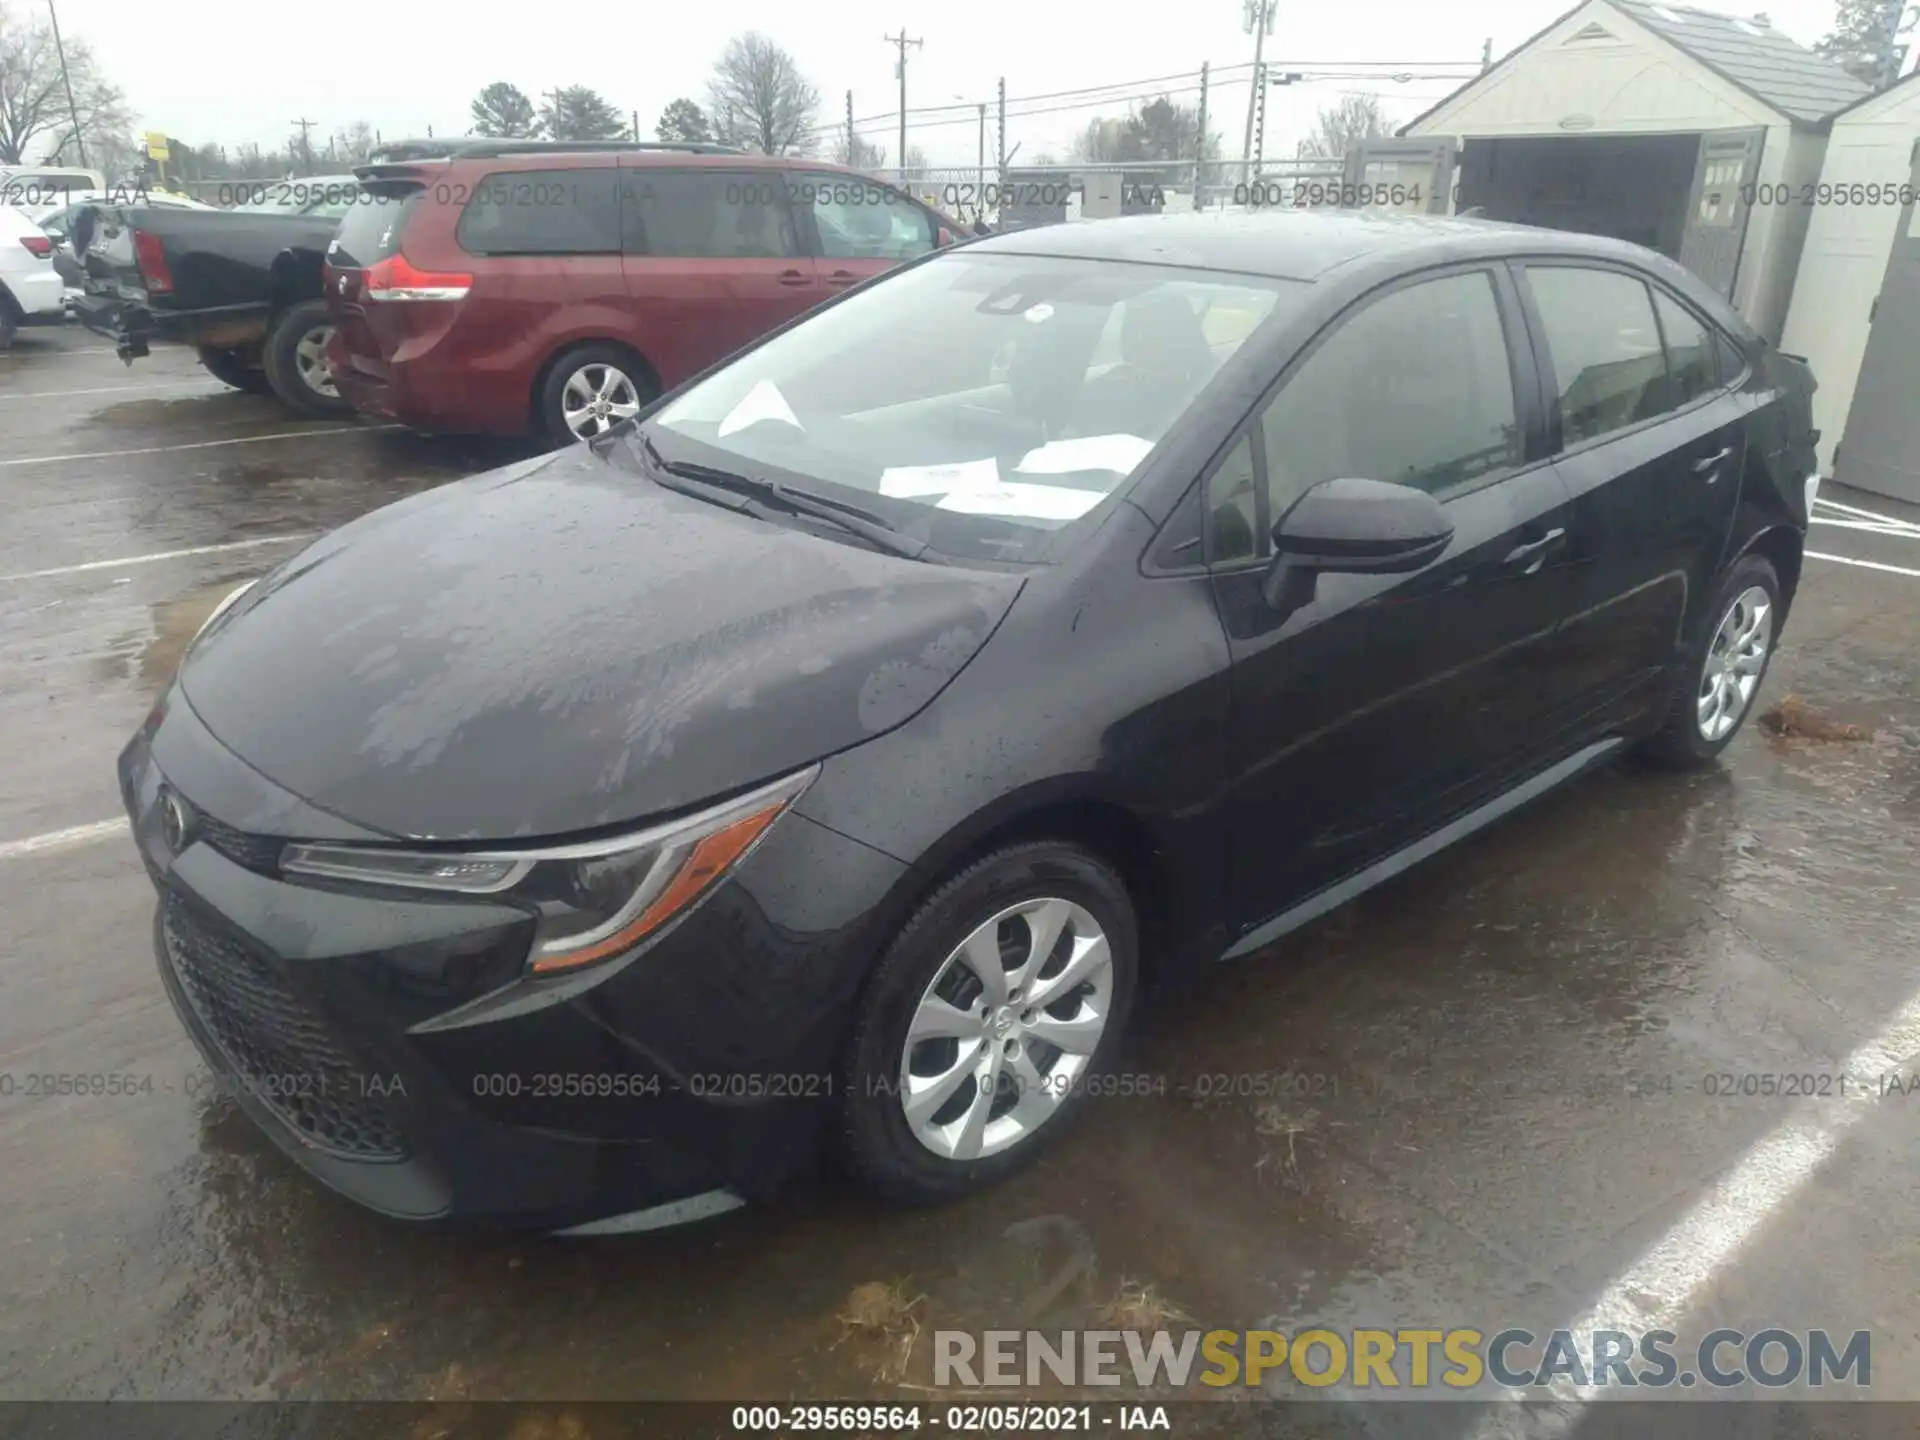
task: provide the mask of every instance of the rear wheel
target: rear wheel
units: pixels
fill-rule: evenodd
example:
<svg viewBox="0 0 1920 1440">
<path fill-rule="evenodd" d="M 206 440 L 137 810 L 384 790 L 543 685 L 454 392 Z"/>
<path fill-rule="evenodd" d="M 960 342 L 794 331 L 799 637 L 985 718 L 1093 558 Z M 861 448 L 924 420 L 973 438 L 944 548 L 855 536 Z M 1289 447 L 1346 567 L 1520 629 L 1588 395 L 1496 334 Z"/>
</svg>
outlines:
<svg viewBox="0 0 1920 1440">
<path fill-rule="evenodd" d="M 1763 556 L 1747 555 L 1730 568 L 1717 589 L 1702 634 L 1688 652 L 1663 728 L 1644 746 L 1646 755 L 1669 766 L 1689 768 L 1709 763 L 1727 747 L 1748 716 L 1771 659 L 1780 613 L 1780 591 L 1774 567 Z"/>
<path fill-rule="evenodd" d="M 996 851 L 957 875 L 924 903 L 886 953 L 865 993 L 843 1068 L 841 1141 L 852 1171 L 871 1189 L 890 1199 L 920 1204 L 955 1197 L 994 1183 L 1032 1159 L 1062 1129 L 1122 1040 L 1138 970 L 1138 938 L 1134 911 L 1121 879 L 1098 858 L 1071 844 L 1035 841 Z"/>
<path fill-rule="evenodd" d="M 556 446 L 589 440 L 633 416 L 658 393 L 655 386 L 630 354 L 608 345 L 585 345 L 560 356 L 541 387 L 540 407 L 543 430 Z"/>
<path fill-rule="evenodd" d="M 258 355 L 230 349 L 203 348 L 198 349 L 199 361 L 209 373 L 228 386 L 252 394 L 272 394 L 270 385 Z"/>
<path fill-rule="evenodd" d="M 333 329 L 325 301 L 311 300 L 289 307 L 272 322 L 263 351 L 265 377 L 274 394 L 293 410 L 306 416 L 323 417 L 351 413 L 352 406 L 337 393 L 324 353 Z"/>
</svg>

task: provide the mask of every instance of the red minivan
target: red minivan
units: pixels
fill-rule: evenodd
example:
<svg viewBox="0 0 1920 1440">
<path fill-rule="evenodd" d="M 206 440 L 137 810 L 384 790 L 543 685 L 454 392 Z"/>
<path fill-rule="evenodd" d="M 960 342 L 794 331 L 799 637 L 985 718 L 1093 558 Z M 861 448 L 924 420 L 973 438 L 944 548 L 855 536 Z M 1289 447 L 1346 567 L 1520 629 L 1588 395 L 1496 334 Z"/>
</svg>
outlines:
<svg viewBox="0 0 1920 1440">
<path fill-rule="evenodd" d="M 870 177 L 825 162 L 750 155 L 709 145 L 579 145 L 518 141 L 441 142 L 430 158 L 389 158 L 355 171 L 367 196 L 403 202 L 354 206 L 328 250 L 324 284 L 335 327 L 326 354 L 338 391 L 364 413 L 443 433 L 543 434 L 558 443 L 591 438 L 747 343 L 853 284 L 957 239 L 957 228 L 919 201 Z"/>
</svg>

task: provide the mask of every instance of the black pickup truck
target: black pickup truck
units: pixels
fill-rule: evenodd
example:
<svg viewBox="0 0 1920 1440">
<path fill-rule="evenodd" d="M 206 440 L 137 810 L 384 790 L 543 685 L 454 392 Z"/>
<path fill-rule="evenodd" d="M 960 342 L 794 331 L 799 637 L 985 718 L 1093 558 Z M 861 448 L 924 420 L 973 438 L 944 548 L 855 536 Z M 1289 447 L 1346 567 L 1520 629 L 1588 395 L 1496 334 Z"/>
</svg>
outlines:
<svg viewBox="0 0 1920 1440">
<path fill-rule="evenodd" d="M 282 182 L 234 182 L 235 193 L 247 203 L 229 210 L 187 210 L 140 206 L 92 205 L 74 221 L 70 240 L 84 275 L 84 294 L 73 301 L 74 314 L 90 328 L 115 340 L 120 357 L 129 363 L 148 354 L 152 340 L 192 345 L 211 374 L 240 390 L 273 394 L 298 413 L 314 416 L 350 413 L 332 382 L 324 355 L 331 328 L 322 294 L 322 265 L 341 218 L 353 205 L 390 203 L 365 194 L 351 175 Z"/>
</svg>

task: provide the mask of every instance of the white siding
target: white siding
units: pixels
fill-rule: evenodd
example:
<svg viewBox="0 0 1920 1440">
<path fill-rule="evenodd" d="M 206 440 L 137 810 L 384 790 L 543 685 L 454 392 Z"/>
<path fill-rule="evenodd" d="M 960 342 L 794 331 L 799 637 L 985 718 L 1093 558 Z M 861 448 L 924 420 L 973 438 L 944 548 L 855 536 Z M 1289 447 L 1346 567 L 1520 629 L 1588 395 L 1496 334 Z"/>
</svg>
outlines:
<svg viewBox="0 0 1920 1440">
<path fill-rule="evenodd" d="M 1810 215 L 1796 206 L 1755 204 L 1751 211 L 1732 303 L 1768 339 L 1779 341 L 1785 323 Z M 1793 193 L 1819 178 L 1827 148 L 1826 137 L 1780 125 L 1769 127 L 1755 186 L 1784 185 Z"/>
<path fill-rule="evenodd" d="M 1769 127 L 1783 122 L 1779 112 L 1719 77 L 1674 46 L 1599 0 L 1593 0 L 1407 130 L 1410 135 L 1492 136 L 1567 133 L 1658 133 Z M 1574 39 L 1593 24 L 1608 32 L 1608 39 Z"/>
<path fill-rule="evenodd" d="M 1867 339 L 1871 307 L 1883 281 L 1901 209 L 1898 204 L 1827 204 L 1811 206 L 1791 304 L 1780 343 L 1783 350 L 1808 357 L 1819 385 L 1814 397 L 1815 422 L 1822 431 L 1818 458 L 1823 472 L 1831 473 L 1833 450 L 1843 433 Z M 1910 149 L 1920 135 L 1920 83 L 1908 83 L 1835 120 L 1819 180 L 1825 186 L 1879 183 L 1897 188 L 1911 179 Z"/>
</svg>

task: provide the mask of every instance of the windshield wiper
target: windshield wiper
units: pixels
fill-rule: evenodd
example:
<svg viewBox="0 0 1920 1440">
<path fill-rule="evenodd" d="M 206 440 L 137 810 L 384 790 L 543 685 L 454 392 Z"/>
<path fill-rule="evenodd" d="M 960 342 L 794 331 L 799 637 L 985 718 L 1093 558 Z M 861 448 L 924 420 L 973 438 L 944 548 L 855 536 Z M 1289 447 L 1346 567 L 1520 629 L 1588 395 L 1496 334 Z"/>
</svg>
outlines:
<svg viewBox="0 0 1920 1440">
<path fill-rule="evenodd" d="M 930 559 L 928 543 L 904 536 L 878 515 L 857 506 L 770 481 L 692 462 L 668 461 L 644 432 L 640 437 L 642 447 L 658 473 L 654 477 L 657 483 L 668 483 L 661 476 L 674 477 L 746 497 L 837 526 L 890 553 L 911 559 Z M 669 483 L 668 488 L 683 489 Z"/>
</svg>

